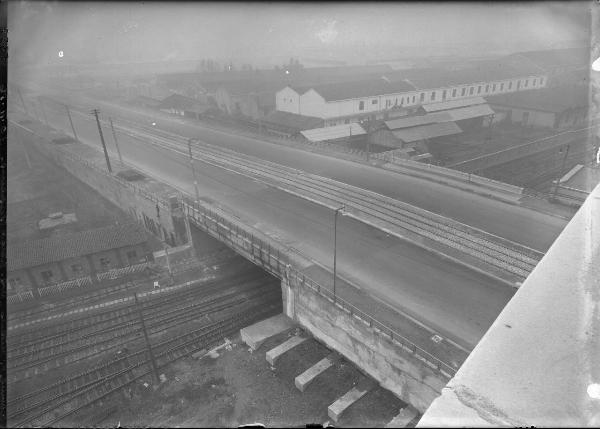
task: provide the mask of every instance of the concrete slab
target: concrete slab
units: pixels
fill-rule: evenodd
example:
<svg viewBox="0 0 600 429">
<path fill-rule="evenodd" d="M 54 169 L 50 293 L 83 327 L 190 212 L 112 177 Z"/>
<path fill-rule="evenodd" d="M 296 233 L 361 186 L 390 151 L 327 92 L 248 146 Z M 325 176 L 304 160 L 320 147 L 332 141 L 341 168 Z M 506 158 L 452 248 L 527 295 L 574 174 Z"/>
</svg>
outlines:
<svg viewBox="0 0 600 429">
<path fill-rule="evenodd" d="M 274 348 L 270 350 L 266 353 L 266 360 L 273 366 L 278 358 L 288 351 L 300 344 L 304 342 L 308 338 L 304 338 L 297 336 L 291 336 L 288 340 Z"/>
<path fill-rule="evenodd" d="M 299 375 L 295 379 L 295 385 L 300 391 L 304 392 L 309 383 L 313 381 L 317 376 L 332 366 L 335 362 L 333 354 L 327 357 L 326 357 L 315 364 Z"/>
<path fill-rule="evenodd" d="M 256 323 L 240 330 L 241 337 L 244 342 L 254 350 L 260 347 L 262 343 L 270 338 L 296 326 L 293 321 L 283 314 L 280 314 Z"/>
<path fill-rule="evenodd" d="M 328 408 L 328 415 L 333 421 L 337 422 L 341 416 L 342 413 L 363 396 L 371 389 L 367 387 L 356 386 L 339 398 L 332 404 Z"/>
<path fill-rule="evenodd" d="M 409 405 L 401 410 L 399 414 L 390 421 L 384 428 L 404 428 L 418 415 L 418 411 L 413 407 Z"/>
</svg>

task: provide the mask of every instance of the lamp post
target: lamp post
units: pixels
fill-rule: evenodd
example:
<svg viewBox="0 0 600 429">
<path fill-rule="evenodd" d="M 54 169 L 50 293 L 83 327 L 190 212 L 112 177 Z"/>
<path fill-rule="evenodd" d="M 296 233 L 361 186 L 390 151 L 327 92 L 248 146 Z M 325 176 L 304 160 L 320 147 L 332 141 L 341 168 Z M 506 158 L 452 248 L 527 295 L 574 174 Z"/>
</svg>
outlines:
<svg viewBox="0 0 600 429">
<path fill-rule="evenodd" d="M 333 278 L 333 286 L 334 304 L 336 301 L 336 290 L 337 268 L 337 219 L 339 212 L 345 210 L 345 205 L 343 205 L 335 210 L 334 221 L 334 255 Z"/>
<path fill-rule="evenodd" d="M 188 140 L 188 148 L 191 167 L 193 176 L 195 193 L 195 203 L 198 204 L 199 200 L 199 195 L 197 178 L 195 168 L 192 152 L 192 142 L 198 141 L 196 140 L 198 139 L 191 138 L 189 139 Z"/>
<path fill-rule="evenodd" d="M 569 143 L 566 148 L 566 150 L 563 157 L 561 168 L 559 173 L 559 177 L 556 179 L 552 200 L 555 200 L 558 190 L 560 182 L 560 181 L 564 174 L 565 165 L 567 157 L 569 152 L 570 147 Z M 562 152 L 562 147 L 559 151 L 559 153 Z"/>
</svg>

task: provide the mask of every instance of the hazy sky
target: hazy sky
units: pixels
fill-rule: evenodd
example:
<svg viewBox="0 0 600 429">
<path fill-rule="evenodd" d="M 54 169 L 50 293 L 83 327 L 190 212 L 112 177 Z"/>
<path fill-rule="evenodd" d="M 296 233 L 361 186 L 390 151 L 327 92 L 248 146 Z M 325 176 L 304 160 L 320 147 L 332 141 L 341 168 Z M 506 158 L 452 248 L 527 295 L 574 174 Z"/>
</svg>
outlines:
<svg viewBox="0 0 600 429">
<path fill-rule="evenodd" d="M 433 3 L 400 2 L 396 3 L 266 3 L 148 2 L 35 2 L 16 1 L 9 3 L 9 61 L 25 58 L 35 62 L 145 61 L 198 59 L 203 57 L 228 58 L 240 61 L 271 56 L 300 57 L 326 55 L 344 60 L 348 56 L 377 52 L 383 55 L 402 56 L 398 48 L 434 46 L 442 56 L 447 49 L 468 44 L 478 53 L 490 49 L 524 50 L 548 47 L 565 41 L 589 39 L 589 8 L 594 6 L 594 1 L 527 3 L 523 4 L 503 2 Z M 61 49 L 65 56 L 59 60 L 58 53 Z"/>
</svg>

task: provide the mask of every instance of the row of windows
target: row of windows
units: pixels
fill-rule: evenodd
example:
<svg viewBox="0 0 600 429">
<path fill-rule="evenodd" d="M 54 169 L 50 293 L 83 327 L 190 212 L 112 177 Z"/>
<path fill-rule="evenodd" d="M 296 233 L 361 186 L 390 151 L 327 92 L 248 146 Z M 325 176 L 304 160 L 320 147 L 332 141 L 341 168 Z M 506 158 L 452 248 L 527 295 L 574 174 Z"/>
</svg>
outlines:
<svg viewBox="0 0 600 429">
<path fill-rule="evenodd" d="M 469 86 L 460 88 L 453 88 L 451 91 L 451 98 L 479 95 L 487 95 L 491 93 L 516 90 L 523 88 L 528 88 L 530 83 L 530 79 L 521 79 L 516 81 L 514 86 L 512 81 L 473 86 Z M 385 99 L 385 109 L 395 106 L 401 106 L 416 103 L 416 95 L 409 96 L 397 97 L 394 99 Z M 531 79 L 531 87 L 542 86 L 544 83 L 544 77 L 538 78 Z M 429 101 L 436 101 L 439 90 L 430 92 Z M 441 95 L 441 101 L 445 101 L 448 97 L 450 90 L 444 89 Z M 419 93 L 419 103 L 425 103 L 426 92 Z M 365 101 L 359 101 L 358 110 L 362 112 L 365 108 Z M 378 99 L 373 99 L 371 102 L 372 106 L 378 103 Z"/>
<path fill-rule="evenodd" d="M 52 282 L 54 278 L 54 274 L 53 270 L 43 270 L 40 274 L 44 282 L 48 283 Z M 74 275 L 79 275 L 83 273 L 83 268 L 81 264 L 73 264 L 69 267 Z M 109 269 L 111 266 L 111 259 L 106 257 L 102 257 L 99 261 L 102 269 Z M 136 262 L 137 257 L 137 253 L 134 249 L 126 253 L 129 263 Z M 14 287 L 22 283 L 20 277 L 14 277 L 9 280 L 10 285 Z"/>
</svg>

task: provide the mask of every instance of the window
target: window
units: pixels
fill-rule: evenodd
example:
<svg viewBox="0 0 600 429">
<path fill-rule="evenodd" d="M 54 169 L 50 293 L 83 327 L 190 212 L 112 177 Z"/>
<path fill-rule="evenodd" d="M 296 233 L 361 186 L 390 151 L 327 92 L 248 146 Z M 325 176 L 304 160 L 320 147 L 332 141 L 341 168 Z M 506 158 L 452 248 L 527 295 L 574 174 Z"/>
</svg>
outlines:
<svg viewBox="0 0 600 429">
<path fill-rule="evenodd" d="M 503 91 L 504 89 L 504 83 L 501 83 L 500 86 L 500 91 Z"/>
<path fill-rule="evenodd" d="M 452 97 L 456 97 L 457 89 L 455 89 L 457 88 L 453 89 L 452 93 Z"/>
<path fill-rule="evenodd" d="M 41 274 L 43 281 L 46 283 L 52 282 L 53 274 L 52 270 L 45 270 L 47 271 L 42 271 Z"/>
<path fill-rule="evenodd" d="M 470 87 L 469 91 L 469 95 L 473 95 L 474 93 L 474 87 Z"/>
<path fill-rule="evenodd" d="M 435 99 L 436 94 L 434 90 L 432 93 L 431 91 L 431 101 L 434 101 Z"/>
<path fill-rule="evenodd" d="M 492 92 L 495 92 L 496 90 L 496 86 L 495 82 L 492 86 Z"/>
<path fill-rule="evenodd" d="M 398 98 L 396 98 L 395 100 L 395 104 L 397 107 L 398 103 Z M 402 100 L 401 103 L 402 105 Z"/>
<path fill-rule="evenodd" d="M 517 81 L 517 84 L 516 89 L 518 90 L 520 89 L 521 81 L 519 81 L 521 80 Z"/>
<path fill-rule="evenodd" d="M 364 101 L 360 101 L 359 104 L 359 110 L 364 110 Z"/>
<path fill-rule="evenodd" d="M 488 83 L 485 88 L 485 92 L 488 93 L 490 88 L 490 86 Z"/>
<path fill-rule="evenodd" d="M 137 259 L 137 253 L 135 250 L 131 250 L 126 253 L 127 258 L 130 263 L 135 262 Z"/>
<path fill-rule="evenodd" d="M 532 86 L 535 86 L 537 81 L 537 79 L 533 79 L 532 82 Z"/>
<path fill-rule="evenodd" d="M 508 90 L 511 90 L 512 88 L 512 82 L 513 81 L 509 82 L 508 86 Z"/>
<path fill-rule="evenodd" d="M 464 96 L 466 93 L 466 88 L 463 87 L 461 91 L 461 96 Z"/>
<path fill-rule="evenodd" d="M 524 83 L 524 84 L 525 89 L 528 85 L 529 81 L 527 78 Z"/>
<path fill-rule="evenodd" d="M 423 102 L 425 97 L 425 93 L 421 93 L 420 96 L 420 102 Z"/>
<path fill-rule="evenodd" d="M 344 122 L 344 124 L 349 124 L 349 119 L 345 119 Z"/>
<path fill-rule="evenodd" d="M 70 266 L 73 273 L 74 274 L 78 274 L 82 273 L 83 269 L 81 265 L 79 264 L 74 264 Z"/>
<path fill-rule="evenodd" d="M 12 291 L 16 288 L 21 284 L 21 280 L 20 277 L 16 277 L 8 279 L 8 290 L 11 291 Z"/>
<path fill-rule="evenodd" d="M 110 266 L 111 262 L 109 258 L 100 258 L 100 264 L 102 269 L 106 269 L 110 268 Z"/>
<path fill-rule="evenodd" d="M 477 94 L 480 94 L 482 90 L 482 86 L 480 85 L 479 84 Z"/>
<path fill-rule="evenodd" d="M 416 99 L 416 97 L 414 94 L 412 97 L 412 103 L 415 103 Z"/>
<path fill-rule="evenodd" d="M 447 90 L 443 90 L 442 97 L 443 100 L 445 100 L 447 96 Z"/>
<path fill-rule="evenodd" d="M 387 101 L 386 99 L 386 108 L 388 108 L 390 106 L 391 102 L 392 101 L 388 99 Z"/>
<path fill-rule="evenodd" d="M 543 77 L 541 78 L 540 79 L 539 85 L 542 86 L 544 83 L 544 79 Z"/>
<path fill-rule="evenodd" d="M 378 101 L 379 100 L 375 99 L 373 100 L 372 101 L 372 105 L 374 105 L 378 103 Z"/>
</svg>

